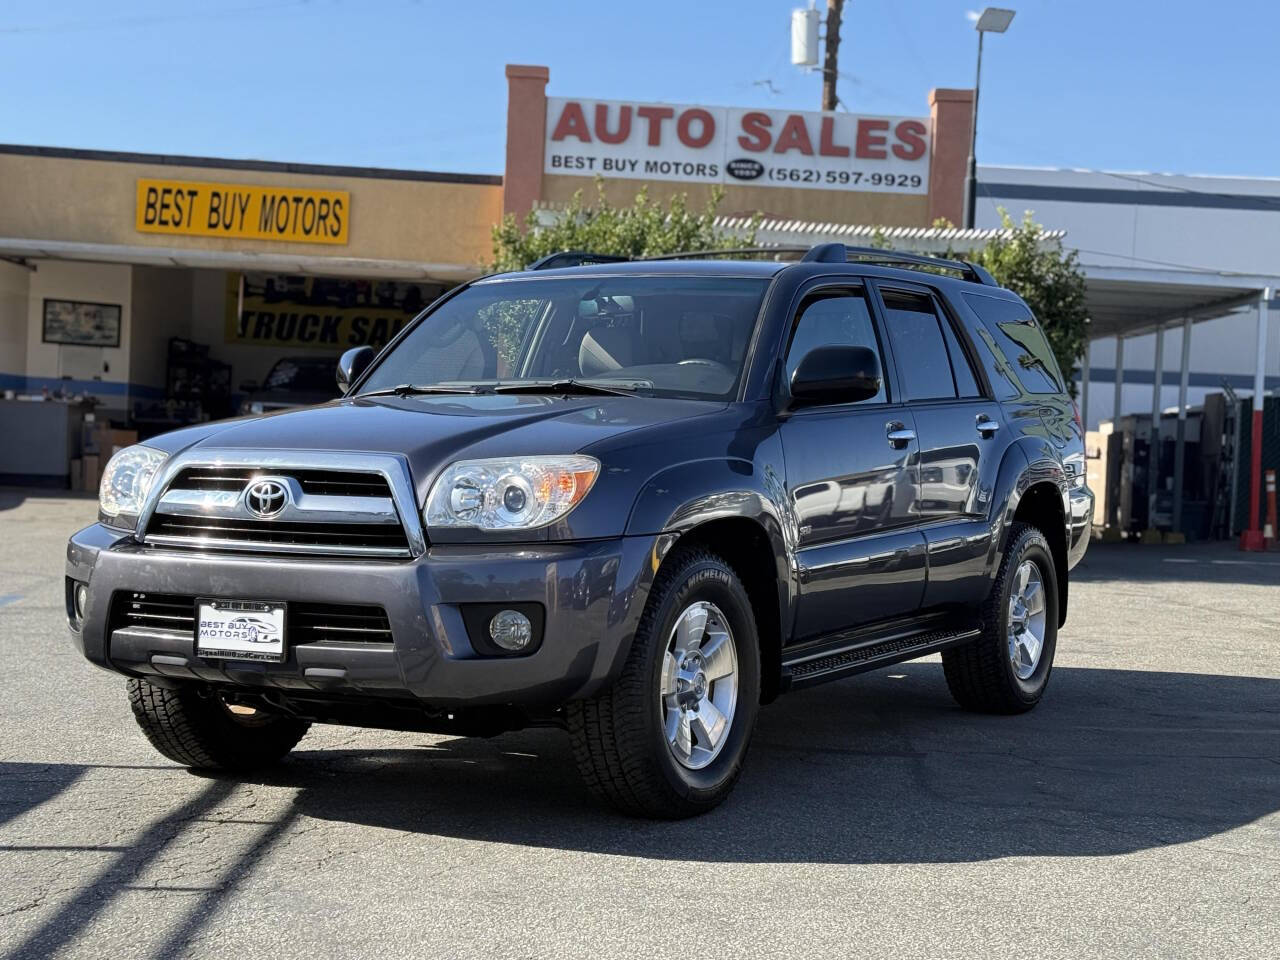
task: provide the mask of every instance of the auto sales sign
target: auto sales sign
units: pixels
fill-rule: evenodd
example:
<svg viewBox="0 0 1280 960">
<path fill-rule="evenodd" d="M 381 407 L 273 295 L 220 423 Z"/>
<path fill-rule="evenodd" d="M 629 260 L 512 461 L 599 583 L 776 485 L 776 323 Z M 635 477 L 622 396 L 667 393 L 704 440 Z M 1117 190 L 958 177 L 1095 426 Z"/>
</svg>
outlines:
<svg viewBox="0 0 1280 960">
<path fill-rule="evenodd" d="M 921 194 L 928 193 L 930 128 L 928 119 L 811 112 L 548 98 L 544 173 L 548 174 L 822 189 Z"/>
</svg>

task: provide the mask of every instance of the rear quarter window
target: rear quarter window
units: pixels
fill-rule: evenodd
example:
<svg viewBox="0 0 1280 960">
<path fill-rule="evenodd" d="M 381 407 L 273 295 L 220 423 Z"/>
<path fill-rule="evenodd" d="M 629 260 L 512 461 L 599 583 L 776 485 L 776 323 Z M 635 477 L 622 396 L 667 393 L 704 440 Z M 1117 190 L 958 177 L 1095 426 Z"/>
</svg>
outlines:
<svg viewBox="0 0 1280 960">
<path fill-rule="evenodd" d="M 965 292 L 964 299 L 983 324 L 977 331 L 980 351 L 998 397 L 1006 399 L 1021 392 L 1036 394 L 1056 394 L 1064 391 L 1062 376 L 1051 347 L 1028 307 L 1020 301 L 993 298 Z"/>
</svg>

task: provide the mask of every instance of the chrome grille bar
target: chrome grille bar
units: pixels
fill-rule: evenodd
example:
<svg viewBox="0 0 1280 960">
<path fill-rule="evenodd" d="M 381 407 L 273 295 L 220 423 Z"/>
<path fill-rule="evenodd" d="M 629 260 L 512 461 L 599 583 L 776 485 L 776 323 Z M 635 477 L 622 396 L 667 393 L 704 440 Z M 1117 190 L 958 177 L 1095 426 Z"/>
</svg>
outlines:
<svg viewBox="0 0 1280 960">
<path fill-rule="evenodd" d="M 245 553 L 276 553 L 403 558 L 423 555 L 426 545 L 407 462 L 401 455 L 292 451 L 257 452 L 241 450 L 199 449 L 172 457 L 153 486 L 138 522 L 138 540 L 149 545 L 205 550 L 227 550 Z M 273 513 L 252 510 L 247 499 L 249 488 L 263 480 L 276 481 L 277 492 L 282 484 L 289 492 L 282 507 L 273 503 Z"/>
</svg>

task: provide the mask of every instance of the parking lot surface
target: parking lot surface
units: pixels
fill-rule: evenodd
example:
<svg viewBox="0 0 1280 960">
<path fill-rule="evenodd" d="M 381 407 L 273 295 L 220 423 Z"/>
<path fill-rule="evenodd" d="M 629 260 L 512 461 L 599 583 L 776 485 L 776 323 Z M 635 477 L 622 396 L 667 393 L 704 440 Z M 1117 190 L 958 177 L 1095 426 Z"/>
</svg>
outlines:
<svg viewBox="0 0 1280 960">
<path fill-rule="evenodd" d="M 246 781 L 191 775 L 154 754 L 132 722 L 122 679 L 88 666 L 66 639 L 62 578 L 64 538 L 95 515 L 93 500 L 0 492 L 0 957 L 667 957 L 1280 956 L 1280 554 L 1246 556 L 1227 547 L 1095 546 L 1073 577 L 1068 620 L 1045 702 L 1029 716 L 970 716 L 954 706 L 935 658 L 790 695 L 763 711 L 745 775 L 727 804 L 703 818 L 672 824 L 628 821 L 595 804 L 580 785 L 563 733 L 541 729 L 483 741 L 316 726 L 281 767 Z"/>
</svg>

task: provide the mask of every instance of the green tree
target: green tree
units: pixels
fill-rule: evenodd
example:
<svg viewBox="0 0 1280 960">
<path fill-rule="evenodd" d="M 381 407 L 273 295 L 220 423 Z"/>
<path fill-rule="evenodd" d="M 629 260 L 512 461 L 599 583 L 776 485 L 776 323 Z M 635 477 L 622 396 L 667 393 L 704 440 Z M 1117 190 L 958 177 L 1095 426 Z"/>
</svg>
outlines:
<svg viewBox="0 0 1280 960">
<path fill-rule="evenodd" d="M 1085 299 L 1085 278 L 1075 251 L 1064 251 L 1059 240 L 1045 240 L 1043 227 L 1033 221 L 1031 213 L 1027 212 L 1020 224 L 1015 224 L 1005 209 L 999 208 L 1003 225 L 1012 235 L 991 239 L 984 248 L 969 255 L 968 259 L 986 268 L 1000 284 L 1015 292 L 1025 300 L 1043 327 L 1060 368 L 1068 380 L 1073 396 L 1075 391 L 1074 379 L 1087 342 L 1088 314 Z"/>
<path fill-rule="evenodd" d="M 492 269 L 496 271 L 520 270 L 548 254 L 577 250 L 639 258 L 699 249 L 756 248 L 754 221 L 744 236 L 717 229 L 713 222 L 724 191 L 717 185 L 702 212 L 690 211 L 686 194 L 675 195 L 666 206 L 651 201 L 643 187 L 630 206 L 615 207 L 605 196 L 603 179 L 597 177 L 594 204 L 586 206 L 581 190 L 575 193 L 570 203 L 551 224 L 540 224 L 534 211 L 522 223 L 511 213 L 492 229 L 493 254 Z"/>
</svg>

